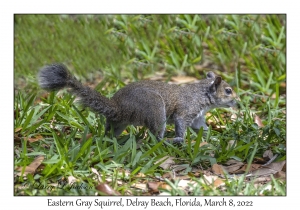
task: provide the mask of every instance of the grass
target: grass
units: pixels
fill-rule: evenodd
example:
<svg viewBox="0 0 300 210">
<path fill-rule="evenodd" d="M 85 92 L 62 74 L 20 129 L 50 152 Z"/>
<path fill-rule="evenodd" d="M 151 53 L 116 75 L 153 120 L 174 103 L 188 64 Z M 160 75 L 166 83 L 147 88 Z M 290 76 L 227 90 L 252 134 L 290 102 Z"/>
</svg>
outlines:
<svg viewBox="0 0 300 210">
<path fill-rule="evenodd" d="M 276 179 L 257 187 L 254 182 L 243 182 L 244 176 L 234 179 L 226 178 L 225 188 L 216 188 L 212 185 L 202 182 L 203 174 L 199 177 L 193 172 L 195 168 L 209 169 L 214 163 L 223 163 L 230 159 L 252 162 L 254 158 L 260 158 L 267 149 L 278 155 L 277 160 L 285 160 L 286 156 L 286 21 L 285 15 L 15 15 L 14 21 L 15 25 L 15 78 L 14 125 L 15 129 L 14 162 L 15 168 L 28 166 L 39 154 L 45 158 L 42 164 L 35 173 L 25 176 L 15 176 L 15 195 L 94 195 L 99 192 L 96 187 L 100 180 L 122 195 L 143 195 L 150 193 L 131 186 L 156 180 L 171 170 L 162 169 L 159 165 L 162 159 L 167 156 L 176 157 L 175 162 L 185 167 L 180 175 L 188 175 L 196 184 L 190 188 L 189 195 L 286 195 L 286 183 Z M 36 75 L 38 70 L 46 64 L 63 61 L 82 82 L 92 86 L 109 98 L 119 89 L 131 82 L 160 76 L 165 81 L 169 81 L 174 76 L 189 76 L 201 79 L 209 69 L 220 75 L 232 86 L 241 98 L 241 107 L 236 113 L 236 120 L 229 119 L 233 110 L 223 109 L 211 110 L 207 120 L 224 127 L 221 132 L 212 127 L 203 135 L 188 128 L 186 136 L 187 142 L 180 146 L 158 143 L 155 138 L 146 128 L 129 126 L 118 139 L 104 135 L 105 118 L 82 107 L 74 102 L 74 98 L 65 91 L 46 93 L 37 86 Z M 171 187 L 160 190 L 172 195 L 185 195 L 187 191 L 180 189 L 178 180 L 164 179 Z M 77 183 L 86 186 L 79 189 L 72 189 L 68 177 L 75 177 Z M 167 137 L 174 137 L 174 126 L 167 125 Z M 263 127 L 255 123 L 255 114 L 262 120 Z M 236 145 L 228 148 L 228 141 L 234 141 Z M 98 180 L 92 168 L 100 172 Z M 201 141 L 209 144 L 200 147 Z"/>
</svg>

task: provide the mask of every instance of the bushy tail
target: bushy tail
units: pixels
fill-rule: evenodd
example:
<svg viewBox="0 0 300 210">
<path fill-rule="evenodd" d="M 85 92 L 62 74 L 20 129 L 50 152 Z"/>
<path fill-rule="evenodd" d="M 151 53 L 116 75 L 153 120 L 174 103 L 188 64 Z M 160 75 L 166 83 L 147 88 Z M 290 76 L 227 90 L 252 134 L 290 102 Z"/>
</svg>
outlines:
<svg viewBox="0 0 300 210">
<path fill-rule="evenodd" d="M 67 87 L 71 87 L 72 93 L 80 98 L 80 102 L 85 106 L 90 107 L 94 111 L 98 112 L 111 119 L 116 118 L 117 111 L 117 107 L 115 103 L 102 95 L 96 91 L 84 85 L 80 82 L 68 71 L 67 67 L 62 64 L 53 64 L 45 66 L 41 69 L 38 75 L 38 79 L 40 87 L 49 91 L 58 90 Z"/>
<path fill-rule="evenodd" d="M 71 78 L 70 79 L 71 76 L 65 65 L 59 64 L 51 64 L 53 65 L 48 65 L 42 68 L 39 73 L 38 76 L 39 84 L 41 87 L 42 88 L 50 91 L 57 90 L 61 89 L 67 86 Z"/>
</svg>

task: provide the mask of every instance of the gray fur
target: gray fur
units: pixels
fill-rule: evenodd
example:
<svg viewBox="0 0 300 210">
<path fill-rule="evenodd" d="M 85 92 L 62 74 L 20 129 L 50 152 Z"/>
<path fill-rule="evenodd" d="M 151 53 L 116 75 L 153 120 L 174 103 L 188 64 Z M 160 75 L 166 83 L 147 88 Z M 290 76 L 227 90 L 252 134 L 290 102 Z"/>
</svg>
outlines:
<svg viewBox="0 0 300 210">
<path fill-rule="evenodd" d="M 205 113 L 213 108 L 222 107 L 230 107 L 235 105 L 235 101 L 236 95 L 229 85 L 218 76 L 211 72 L 207 73 L 207 78 L 199 81 L 199 83 L 182 86 L 156 81 L 143 81 L 132 83 L 119 90 L 111 99 L 106 98 L 96 91 L 82 85 L 76 78 L 72 76 L 64 65 L 60 64 L 52 64 L 41 69 L 39 76 L 39 83 L 42 88 L 49 90 L 57 90 L 66 87 L 70 87 L 72 92 L 81 99 L 81 103 L 85 106 L 89 107 L 94 111 L 103 114 L 106 118 L 106 133 L 113 128 L 115 136 L 120 135 L 127 125 L 146 126 L 160 141 L 164 136 L 166 123 L 175 123 L 175 135 L 174 142 L 182 142 L 183 140 L 186 127 L 190 126 L 194 129 L 200 129 L 202 126 L 206 131 L 207 127 L 205 123 Z M 228 88 L 232 90 L 231 94 L 224 90 Z"/>
</svg>

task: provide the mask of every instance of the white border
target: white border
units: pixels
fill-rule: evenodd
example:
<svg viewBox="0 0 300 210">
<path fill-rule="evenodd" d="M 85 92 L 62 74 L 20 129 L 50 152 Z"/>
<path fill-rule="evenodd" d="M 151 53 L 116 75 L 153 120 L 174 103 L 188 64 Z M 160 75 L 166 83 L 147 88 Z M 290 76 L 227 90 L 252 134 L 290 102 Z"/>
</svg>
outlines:
<svg viewBox="0 0 300 210">
<path fill-rule="evenodd" d="M 37 197 L 33 198 L 23 197 L 13 197 L 13 134 L 13 24 L 13 14 L 18 13 L 128 13 L 133 13 L 137 14 L 144 13 L 229 13 L 287 13 L 287 81 L 288 95 L 287 109 L 288 153 L 287 157 L 288 165 L 288 188 L 287 197 L 232 197 L 236 200 L 253 200 L 256 208 L 260 209 L 264 207 L 274 207 L 279 208 L 291 206 L 292 209 L 299 197 L 297 192 L 299 184 L 297 178 L 299 174 L 298 163 L 299 156 L 297 156 L 299 147 L 297 147 L 299 140 L 297 133 L 299 129 L 298 123 L 299 103 L 298 98 L 300 97 L 298 84 L 299 66 L 299 23 L 300 19 L 298 5 L 292 1 L 266 0 L 254 0 L 250 1 L 234 0 L 202 1 L 198 0 L 188 1 L 177 0 L 169 1 L 158 0 L 144 1 L 139 0 L 127 1 L 123 0 L 95 1 L 64 1 L 60 0 L 44 1 L 30 0 L 28 1 L 14 0 L 1 3 L 0 23 L 1 29 L 1 78 L 0 87 L 2 101 L 1 114 L 1 136 L 1 183 L 0 188 L 1 198 L 1 206 L 12 208 L 23 208 L 28 206 L 33 210 L 47 207 L 47 197 Z M 75 201 L 77 197 L 63 197 L 62 199 Z M 95 198 L 89 197 L 80 197 L 88 200 L 92 200 Z M 144 197 L 141 199 L 151 199 Z M 230 207 L 222 207 L 226 209 Z"/>
</svg>

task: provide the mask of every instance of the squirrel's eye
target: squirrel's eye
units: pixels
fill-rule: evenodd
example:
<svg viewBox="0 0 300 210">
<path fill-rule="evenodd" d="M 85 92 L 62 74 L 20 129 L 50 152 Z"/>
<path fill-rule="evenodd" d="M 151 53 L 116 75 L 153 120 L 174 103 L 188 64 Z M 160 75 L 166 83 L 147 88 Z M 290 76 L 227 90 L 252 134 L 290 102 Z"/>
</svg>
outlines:
<svg viewBox="0 0 300 210">
<path fill-rule="evenodd" d="M 231 93 L 232 95 L 232 89 L 230 88 L 226 88 L 225 90 L 226 94 L 230 95 Z"/>
</svg>

